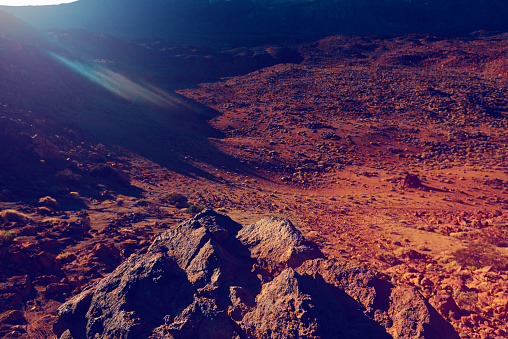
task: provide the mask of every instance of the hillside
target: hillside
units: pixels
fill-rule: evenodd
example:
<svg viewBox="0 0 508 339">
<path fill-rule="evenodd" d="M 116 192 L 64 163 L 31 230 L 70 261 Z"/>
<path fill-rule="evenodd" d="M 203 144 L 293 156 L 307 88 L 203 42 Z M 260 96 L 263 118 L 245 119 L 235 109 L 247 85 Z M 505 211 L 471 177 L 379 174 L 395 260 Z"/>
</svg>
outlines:
<svg viewBox="0 0 508 339">
<path fill-rule="evenodd" d="M 42 31 L 0 12 L 10 22 L 0 27 L 0 336 L 7 338 L 69 338 L 69 334 L 135 333 L 163 337 L 178 334 L 210 338 L 210 332 L 256 338 L 311 334 L 325 338 L 336 329 L 352 337 L 368 328 L 380 337 L 433 338 L 457 334 L 462 338 L 493 338 L 507 336 L 508 157 L 507 36 L 482 33 L 458 39 L 432 34 L 385 36 L 332 36 L 305 43 L 268 44 L 234 49 L 176 43 L 161 39 L 138 39 L 129 43 L 114 37 L 75 29 Z M 152 308 L 163 287 L 183 286 L 164 296 L 168 308 Z M 355 321 L 330 323 L 330 312 Z M 140 286 L 154 288 L 146 296 Z M 294 306 L 300 317 L 286 310 Z"/>
<path fill-rule="evenodd" d="M 247 45 L 251 46 L 288 41 L 307 41 L 334 34 L 385 35 L 423 33 L 454 35 L 465 35 L 479 30 L 505 32 L 508 28 L 505 20 L 508 10 L 503 0 L 478 1 L 474 0 L 440 0 L 418 1 L 393 0 L 389 1 L 355 0 L 274 1 L 270 0 L 169 1 L 153 0 L 148 1 L 128 0 L 81 0 L 74 3 L 55 6 L 33 7 L 0 7 L 0 10 L 8 11 L 42 29 L 65 28 L 77 28 L 100 33 L 104 33 L 128 40 L 139 38 L 156 38 L 183 43 L 197 43 L 207 45 L 237 47 Z"/>
</svg>

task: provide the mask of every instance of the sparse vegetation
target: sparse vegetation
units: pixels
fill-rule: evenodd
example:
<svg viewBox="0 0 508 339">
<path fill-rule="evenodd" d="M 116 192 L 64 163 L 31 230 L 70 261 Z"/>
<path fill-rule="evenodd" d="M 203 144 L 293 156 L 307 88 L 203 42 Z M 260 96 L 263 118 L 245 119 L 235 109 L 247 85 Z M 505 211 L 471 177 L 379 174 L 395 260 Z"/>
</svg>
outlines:
<svg viewBox="0 0 508 339">
<path fill-rule="evenodd" d="M 399 258 L 410 259 L 422 259 L 426 257 L 426 255 L 419 252 L 415 250 L 405 247 L 399 247 L 401 248 L 397 248 L 394 252 L 394 255 Z"/>
<path fill-rule="evenodd" d="M 394 265 L 400 264 L 401 262 L 393 253 L 387 252 L 380 252 L 375 255 L 376 259 L 389 264 L 393 266 Z"/>
<path fill-rule="evenodd" d="M 79 192 L 69 192 L 69 197 L 74 200 L 79 200 L 81 198 Z"/>
<path fill-rule="evenodd" d="M 105 163 L 101 163 L 92 166 L 90 170 L 90 175 L 93 176 L 113 181 L 121 185 L 128 186 L 130 185 L 130 180 L 127 174 L 110 166 L 109 164 Z"/>
<path fill-rule="evenodd" d="M 183 211 L 186 213 L 195 214 L 199 213 L 205 209 L 206 207 L 201 205 L 197 205 L 191 204 Z"/>
<path fill-rule="evenodd" d="M 9 172 L 1 173 L 0 210 L 10 208 L 37 214 L 32 223 L 8 223 L 0 214 L 0 225 L 5 231 L 0 234 L 8 245 L 18 235 L 13 245 L 43 263 L 42 251 L 62 265 L 57 278 L 53 270 L 37 272 L 39 286 L 58 281 L 65 275 L 79 277 L 81 286 L 111 271 L 95 259 L 110 257 L 114 253 L 101 245 L 115 242 L 123 258 L 148 245 L 154 237 L 208 206 L 227 208 L 232 216 L 249 220 L 260 214 L 287 216 L 302 230 L 312 230 L 305 236 L 320 246 L 325 255 L 332 254 L 339 260 L 366 261 L 373 267 L 392 268 L 385 272 L 395 285 L 402 280 L 411 284 L 461 331 L 473 338 L 506 336 L 506 272 L 495 272 L 507 267 L 506 260 L 494 247 L 508 246 L 508 181 L 506 177 L 508 149 L 505 145 L 508 97 L 497 81 L 483 81 L 483 74 L 472 72 L 476 51 L 487 51 L 503 42 L 504 47 L 494 53 L 506 55 L 506 39 L 499 37 L 491 44 L 462 51 L 471 64 L 464 73 L 446 65 L 450 61 L 446 44 L 422 37 L 389 39 L 389 49 L 382 48 L 386 41 L 340 37 L 324 40 L 319 50 L 301 49 L 308 61 L 305 65 L 282 65 L 244 77 L 182 90 L 184 95 L 222 113 L 220 119 L 212 120 L 213 127 L 228 137 L 220 147 L 232 160 L 203 163 L 201 138 L 195 142 L 192 137 L 174 143 L 157 128 L 154 137 L 172 149 L 172 155 L 185 156 L 198 171 L 212 172 L 212 182 L 195 170 L 184 178 L 172 170 L 173 166 L 162 167 L 143 158 L 144 151 L 133 159 L 129 150 L 107 149 L 96 140 L 82 141 L 82 133 L 67 133 L 48 138 L 60 152 L 59 159 L 41 156 L 24 163 L 25 157 L 16 158 L 12 165 L 23 165 L 18 182 L 9 182 Z M 30 114 L 19 120 L 17 111 L 9 123 L 26 124 L 26 143 L 0 142 L 1 159 L 30 149 L 30 135 L 44 132 Z M 420 48 L 438 51 L 423 69 L 413 64 L 408 72 L 397 59 L 413 48 L 414 40 Z M 170 156 L 169 149 L 160 149 L 151 139 L 151 122 L 139 128 L 131 124 L 133 134 L 142 132 L 141 137 L 128 141 L 139 150 L 153 150 Z M 117 189 L 124 174 L 136 184 L 128 189 Z M 454 299 L 464 313 L 448 310 Z M 445 65 L 436 71 L 432 65 L 434 58 Z M 489 111 L 498 112 L 501 119 L 489 117 Z M 47 144 L 41 143 L 38 150 L 44 155 Z M 329 60 L 321 65 L 313 65 L 312 60 Z M 463 250 L 452 252 L 475 241 L 479 242 Z M 355 60 L 356 49 L 363 55 L 361 60 Z M 46 194 L 58 199 L 61 211 L 55 211 L 57 201 Z M 88 245 L 101 244 L 94 251 Z M 416 179 L 405 175 L 413 172 Z"/>
<path fill-rule="evenodd" d="M 472 291 L 459 291 L 456 296 L 455 299 L 457 304 L 461 309 L 474 312 L 477 311 L 478 295 L 476 292 Z"/>
<path fill-rule="evenodd" d="M 401 248 L 397 248 L 393 253 L 396 257 L 405 258 L 410 256 L 411 252 L 412 251 L 408 248 L 404 247 L 399 247 Z"/>
<path fill-rule="evenodd" d="M 479 237 L 481 241 L 483 241 L 495 246 L 500 247 L 508 247 L 508 229 L 507 225 L 502 227 L 490 227 L 483 230 L 482 231 Z"/>
<path fill-rule="evenodd" d="M 490 266 L 496 271 L 500 271 L 508 269 L 508 258 L 505 257 L 490 244 L 483 242 L 474 242 L 467 247 L 457 250 L 452 254 L 455 261 L 457 261 L 460 265 L 474 269 Z"/>
<path fill-rule="evenodd" d="M 55 259 L 63 263 L 68 263 L 73 261 L 77 258 L 76 254 L 75 254 L 71 252 L 66 252 L 59 254 Z"/>
<path fill-rule="evenodd" d="M 44 223 L 56 224 L 60 222 L 60 219 L 56 218 L 46 218 L 41 221 Z"/>
<path fill-rule="evenodd" d="M 16 236 L 17 235 L 13 232 L 7 231 L 0 231 L 0 246 L 4 246 L 10 244 Z"/>
<path fill-rule="evenodd" d="M 176 207 L 176 208 L 183 209 L 183 213 L 196 214 L 206 209 L 206 206 L 201 205 L 197 205 L 189 203 L 188 198 L 182 194 L 174 192 L 172 192 L 165 195 L 163 199 L 166 202 Z"/>
<path fill-rule="evenodd" d="M 185 196 L 179 193 L 171 192 L 173 193 L 169 193 L 164 196 L 164 200 L 168 203 L 178 208 L 187 208 L 189 207 L 188 198 Z"/>
<path fill-rule="evenodd" d="M 30 218 L 26 215 L 25 214 L 13 209 L 8 209 L 0 212 L 0 216 L 5 220 L 11 222 L 23 222 L 29 220 Z"/>
<path fill-rule="evenodd" d="M 73 172 L 69 169 L 64 169 L 64 170 L 57 172 L 55 176 L 57 180 L 63 181 L 68 183 L 72 183 L 74 184 L 80 182 L 82 178 L 82 176 Z"/>
<path fill-rule="evenodd" d="M 40 198 L 38 202 L 40 205 L 53 208 L 57 208 L 58 206 L 58 202 L 53 198 L 49 196 L 45 196 L 45 197 Z"/>
<path fill-rule="evenodd" d="M 37 208 L 37 213 L 43 215 L 47 215 L 52 213 L 53 211 L 53 210 L 45 206 L 41 206 Z"/>
</svg>

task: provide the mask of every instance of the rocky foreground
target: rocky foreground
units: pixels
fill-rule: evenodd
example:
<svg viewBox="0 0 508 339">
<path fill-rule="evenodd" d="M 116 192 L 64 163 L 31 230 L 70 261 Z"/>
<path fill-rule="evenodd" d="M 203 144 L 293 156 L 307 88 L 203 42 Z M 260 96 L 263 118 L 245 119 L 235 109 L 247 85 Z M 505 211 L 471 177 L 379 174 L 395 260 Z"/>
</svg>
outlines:
<svg viewBox="0 0 508 339">
<path fill-rule="evenodd" d="M 223 215 L 208 209 L 177 227 L 158 236 L 147 250 L 132 255 L 106 278 L 65 303 L 59 308 L 54 330 L 61 339 L 102 338 L 380 338 L 458 338 L 457 332 L 424 299 L 414 288 L 407 286 L 395 286 L 363 266 L 325 257 L 314 244 L 306 240 L 288 219 L 280 218 L 268 218 L 244 227 Z"/>
</svg>

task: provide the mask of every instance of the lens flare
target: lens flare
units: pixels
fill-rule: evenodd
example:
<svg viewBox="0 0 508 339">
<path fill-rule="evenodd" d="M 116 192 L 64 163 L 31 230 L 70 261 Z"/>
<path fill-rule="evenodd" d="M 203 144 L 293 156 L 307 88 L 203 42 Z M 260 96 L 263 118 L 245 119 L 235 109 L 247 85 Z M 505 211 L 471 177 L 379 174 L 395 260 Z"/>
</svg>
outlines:
<svg viewBox="0 0 508 339">
<path fill-rule="evenodd" d="M 53 52 L 48 52 L 51 56 L 64 65 L 97 84 L 120 97 L 133 103 L 148 103 L 162 107 L 171 108 L 181 104 L 180 100 L 168 93 L 160 89 L 150 85 L 142 85 L 131 80 L 126 77 L 100 65 L 94 64 L 90 66 L 84 63 L 69 59 Z"/>
</svg>

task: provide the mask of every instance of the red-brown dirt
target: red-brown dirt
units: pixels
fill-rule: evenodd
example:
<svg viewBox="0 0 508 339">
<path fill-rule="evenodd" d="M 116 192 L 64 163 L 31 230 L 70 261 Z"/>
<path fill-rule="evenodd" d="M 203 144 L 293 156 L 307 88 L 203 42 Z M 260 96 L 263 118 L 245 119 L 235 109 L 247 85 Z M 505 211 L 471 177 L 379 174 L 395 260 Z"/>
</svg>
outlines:
<svg viewBox="0 0 508 339">
<path fill-rule="evenodd" d="M 250 73 L 177 91 L 190 104 L 189 115 L 201 106 L 216 111 L 205 127 L 220 132 L 205 141 L 192 133 L 198 124 L 188 126 L 186 144 L 175 150 L 164 149 L 167 137 L 152 141 L 148 123 L 133 132 L 148 131 L 146 135 L 135 137 L 140 149 L 154 148 L 151 160 L 124 148 L 107 147 L 70 130 L 57 134 L 26 112 L 2 106 L 0 126 L 11 147 L 0 150 L 4 162 L 11 161 L 1 180 L 17 182 L 1 191 L 0 210 L 15 209 L 29 217 L 16 220 L 2 214 L 1 272 L 6 285 L 0 285 L 1 317 L 0 333 L 5 337 L 51 338 L 50 326 L 60 303 L 107 275 L 133 252 L 147 248 L 154 236 L 193 215 L 187 205 L 213 208 L 246 225 L 269 215 L 287 217 L 328 256 L 364 263 L 393 281 L 413 285 L 453 325 L 463 338 L 491 338 L 507 336 L 508 268 L 508 193 L 507 144 L 508 110 L 506 54 L 508 41 L 505 35 L 481 39 L 447 39 L 429 36 L 410 36 L 390 38 L 330 37 L 311 44 L 295 47 L 305 60 L 299 64 L 279 64 Z M 158 161 L 166 153 L 186 165 L 174 170 Z M 188 204 L 175 206 L 166 194 L 174 192 L 188 197 Z M 416 176 L 422 185 L 403 185 L 408 174 Z M 50 194 L 59 204 L 52 206 L 38 200 Z M 15 284 L 28 279 L 26 290 Z M 22 310 L 24 314 L 12 314 L 13 310 Z"/>
</svg>

